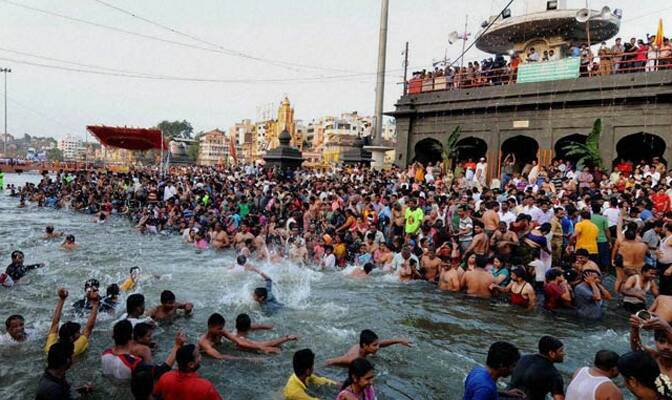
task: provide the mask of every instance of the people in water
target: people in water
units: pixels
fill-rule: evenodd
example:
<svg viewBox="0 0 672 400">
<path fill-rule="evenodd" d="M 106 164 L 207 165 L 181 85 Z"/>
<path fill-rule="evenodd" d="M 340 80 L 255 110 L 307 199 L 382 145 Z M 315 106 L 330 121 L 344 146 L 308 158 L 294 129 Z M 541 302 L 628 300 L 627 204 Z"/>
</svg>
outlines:
<svg viewBox="0 0 672 400">
<path fill-rule="evenodd" d="M 411 347 L 412 343 L 409 339 L 403 338 L 399 338 L 383 340 L 379 340 L 378 335 L 369 329 L 364 329 L 360 334 L 359 345 L 354 345 L 342 356 L 329 359 L 325 362 L 327 366 L 333 365 L 342 366 L 350 365 L 356 358 L 365 358 L 370 355 L 375 355 L 380 349 L 394 345 L 400 345 L 408 347 Z"/>
<path fill-rule="evenodd" d="M 11 262 L 6 268 L 4 273 L 0 275 L 0 284 L 6 287 L 10 287 L 17 283 L 28 283 L 24 278 L 28 272 L 35 269 L 44 267 L 45 265 L 41 263 L 26 265 L 24 263 L 24 252 L 16 250 L 11 253 Z"/>
<path fill-rule="evenodd" d="M 175 294 L 169 290 L 165 290 L 161 293 L 160 300 L 161 304 L 150 310 L 148 317 L 157 322 L 161 321 L 174 319 L 177 315 L 178 310 L 182 311 L 185 316 L 190 315 L 193 309 L 193 304 L 189 302 L 176 302 Z"/>
<path fill-rule="evenodd" d="M 85 352 L 89 345 L 89 338 L 94 328 L 98 312 L 98 308 L 100 303 L 98 297 L 93 295 L 90 297 L 91 307 L 90 313 L 83 331 L 81 331 L 81 327 L 79 323 L 69 321 L 59 326 L 60 321 L 65 301 L 69 294 L 67 290 L 63 288 L 59 288 L 57 292 L 59 298 L 55 307 L 50 327 L 48 332 L 44 349 L 45 353 L 48 353 L 50 348 L 54 343 L 61 342 L 65 342 L 73 344 L 74 348 L 73 352 L 74 356 L 78 356 Z"/>
</svg>

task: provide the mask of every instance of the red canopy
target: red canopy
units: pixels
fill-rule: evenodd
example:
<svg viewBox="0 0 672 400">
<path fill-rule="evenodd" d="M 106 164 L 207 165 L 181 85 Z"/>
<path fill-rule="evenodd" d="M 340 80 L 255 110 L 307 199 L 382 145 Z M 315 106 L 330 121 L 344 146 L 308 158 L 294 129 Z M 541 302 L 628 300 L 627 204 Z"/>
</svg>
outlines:
<svg viewBox="0 0 672 400">
<path fill-rule="evenodd" d="M 162 140 L 162 134 L 160 129 L 152 128 L 153 129 L 118 127 L 96 126 L 87 126 L 87 130 L 99 140 L 102 144 L 106 146 L 132 150 L 144 151 L 154 149 L 161 150 L 162 144 L 164 151 L 168 149 L 166 142 Z"/>
</svg>

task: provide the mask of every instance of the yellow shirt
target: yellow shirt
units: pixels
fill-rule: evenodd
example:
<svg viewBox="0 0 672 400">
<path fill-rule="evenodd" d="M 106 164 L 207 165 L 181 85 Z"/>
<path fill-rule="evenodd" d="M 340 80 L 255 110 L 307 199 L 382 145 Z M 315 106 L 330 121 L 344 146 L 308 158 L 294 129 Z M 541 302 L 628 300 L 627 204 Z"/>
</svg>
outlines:
<svg viewBox="0 0 672 400">
<path fill-rule="evenodd" d="M 123 282 L 120 286 L 120 290 L 127 292 L 133 289 L 134 289 L 135 285 L 136 285 L 135 281 L 132 280 L 132 278 L 129 278 Z"/>
<path fill-rule="evenodd" d="M 575 232 L 577 235 L 576 249 L 585 249 L 591 254 L 598 254 L 597 239 L 599 234 L 599 230 L 597 226 L 589 220 L 583 220 L 575 225 Z"/>
<path fill-rule="evenodd" d="M 313 397 L 306 393 L 307 387 L 294 373 L 289 378 L 283 391 L 284 399 L 287 400 L 319 400 L 319 398 Z M 335 384 L 337 383 L 327 378 L 320 377 L 315 375 L 312 375 L 306 379 L 308 384 L 313 385 Z"/>
<path fill-rule="evenodd" d="M 78 339 L 74 343 L 74 356 L 80 355 L 87 349 L 89 344 L 88 340 L 86 336 L 80 335 Z M 50 333 L 47 338 L 45 346 L 43 351 L 48 354 L 50 347 L 58 341 L 58 333 Z"/>
</svg>

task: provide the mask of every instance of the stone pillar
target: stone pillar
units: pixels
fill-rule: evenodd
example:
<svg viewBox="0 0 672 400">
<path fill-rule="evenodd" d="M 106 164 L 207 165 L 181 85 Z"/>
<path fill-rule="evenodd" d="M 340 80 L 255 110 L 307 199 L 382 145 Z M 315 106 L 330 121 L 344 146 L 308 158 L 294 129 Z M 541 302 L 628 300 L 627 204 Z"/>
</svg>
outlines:
<svg viewBox="0 0 672 400">
<path fill-rule="evenodd" d="M 410 155 L 409 154 L 409 140 L 412 121 L 411 117 L 398 117 L 396 120 L 396 151 L 394 164 L 402 168 L 407 166 Z"/>
</svg>

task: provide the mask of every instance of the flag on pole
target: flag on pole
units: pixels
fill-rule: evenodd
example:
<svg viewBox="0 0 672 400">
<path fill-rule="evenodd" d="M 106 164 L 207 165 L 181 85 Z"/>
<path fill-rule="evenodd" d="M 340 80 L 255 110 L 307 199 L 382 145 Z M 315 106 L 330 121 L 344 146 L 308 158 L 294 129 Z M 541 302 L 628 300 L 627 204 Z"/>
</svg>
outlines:
<svg viewBox="0 0 672 400">
<path fill-rule="evenodd" d="M 663 27 L 663 21 L 660 17 L 657 32 L 655 37 L 654 44 L 660 49 L 663 45 L 664 32 Z"/>
</svg>

